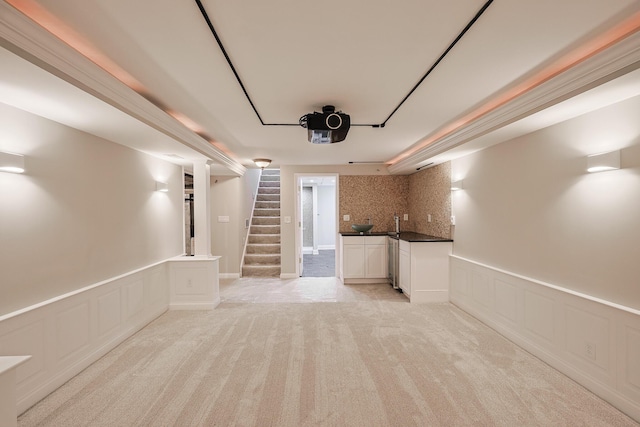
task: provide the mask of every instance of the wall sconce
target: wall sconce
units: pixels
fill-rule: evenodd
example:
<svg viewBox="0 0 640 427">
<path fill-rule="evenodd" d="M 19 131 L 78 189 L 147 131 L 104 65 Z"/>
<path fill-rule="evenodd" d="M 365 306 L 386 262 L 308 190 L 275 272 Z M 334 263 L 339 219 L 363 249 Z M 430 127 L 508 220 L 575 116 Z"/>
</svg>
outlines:
<svg viewBox="0 0 640 427">
<path fill-rule="evenodd" d="M 259 159 L 253 159 L 254 163 L 260 168 L 263 169 L 270 165 L 271 161 L 271 159 L 267 159 L 261 158 Z"/>
<path fill-rule="evenodd" d="M 620 149 L 615 151 L 607 152 L 605 153 L 595 154 L 587 156 L 587 172 L 597 172 L 618 169 L 620 169 Z"/>
<path fill-rule="evenodd" d="M 22 173 L 25 171 L 24 164 L 24 156 L 19 154 L 3 152 L 0 152 L 0 172 Z"/>
<path fill-rule="evenodd" d="M 451 182 L 451 191 L 455 191 L 463 189 L 463 180 L 459 180 Z"/>
<path fill-rule="evenodd" d="M 156 181 L 156 191 L 163 192 L 169 192 L 168 185 L 166 182 Z"/>
</svg>

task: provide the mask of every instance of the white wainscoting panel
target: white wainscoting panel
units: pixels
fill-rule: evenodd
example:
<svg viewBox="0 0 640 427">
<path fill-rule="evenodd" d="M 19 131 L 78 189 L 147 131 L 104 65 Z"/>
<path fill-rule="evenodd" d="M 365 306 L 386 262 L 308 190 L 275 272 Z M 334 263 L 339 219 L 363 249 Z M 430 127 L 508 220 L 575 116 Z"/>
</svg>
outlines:
<svg viewBox="0 0 640 427">
<path fill-rule="evenodd" d="M 636 402 L 640 402 L 640 326 L 630 318 L 623 320 L 622 324 L 620 327 L 623 346 L 619 359 L 621 368 L 620 371 L 622 380 L 622 387 L 630 395 L 635 396 Z"/>
<path fill-rule="evenodd" d="M 476 272 L 472 272 L 471 277 L 472 277 L 471 288 L 473 299 L 478 303 L 490 310 L 493 306 L 494 299 L 493 290 L 493 284 L 489 280 L 487 276 L 480 274 Z"/>
<path fill-rule="evenodd" d="M 512 325 L 517 323 L 518 319 L 518 290 L 516 286 L 501 280 L 496 280 L 494 284 L 495 286 L 495 307 L 496 313 L 502 317 L 507 322 L 511 323 Z"/>
<path fill-rule="evenodd" d="M 198 310 L 213 309 L 220 303 L 219 286 L 219 256 L 183 256 L 174 258 L 169 261 L 170 277 L 170 307 L 173 311 L 175 309 L 188 310 Z"/>
<path fill-rule="evenodd" d="M 53 391 L 130 336 L 167 310 L 169 306 L 169 286 L 167 261 L 163 261 L 15 312 L 0 317 L 0 356 L 12 356 L 31 355 L 30 359 L 16 369 L 16 390 L 17 414 L 21 413 Z"/>
<path fill-rule="evenodd" d="M 98 312 L 98 335 L 102 336 L 112 331 L 121 324 L 122 311 L 121 310 L 121 289 L 116 289 L 110 292 L 97 296 Z"/>
<path fill-rule="evenodd" d="M 555 336 L 554 332 L 554 300 L 539 293 L 528 290 L 524 290 L 524 323 L 525 331 L 534 336 L 529 336 L 533 340 L 544 340 L 545 344 L 553 345 Z"/>
<path fill-rule="evenodd" d="M 87 300 L 76 305 L 74 305 L 57 313 L 55 317 L 55 330 L 57 345 L 57 360 L 63 362 L 66 357 L 71 356 L 89 345 L 90 341 L 90 334 L 89 327 L 90 323 L 89 314 L 89 301 Z"/>
<path fill-rule="evenodd" d="M 640 311 L 625 307 L 463 258 L 453 255 L 450 259 L 451 288 L 450 295 L 451 302 L 576 381 L 580 383 L 636 420 L 640 422 Z"/>
</svg>

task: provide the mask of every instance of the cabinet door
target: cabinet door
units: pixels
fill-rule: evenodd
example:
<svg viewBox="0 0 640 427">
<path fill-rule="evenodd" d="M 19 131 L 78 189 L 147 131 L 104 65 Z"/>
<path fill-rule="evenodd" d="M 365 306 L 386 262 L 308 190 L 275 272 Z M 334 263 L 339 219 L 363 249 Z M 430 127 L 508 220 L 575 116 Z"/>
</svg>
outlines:
<svg viewBox="0 0 640 427">
<path fill-rule="evenodd" d="M 344 278 L 365 278 L 365 260 L 364 245 L 343 245 L 343 270 Z"/>
<path fill-rule="evenodd" d="M 405 251 L 400 251 L 399 256 L 399 285 L 403 292 L 409 296 L 411 292 L 411 278 L 410 257 L 410 253 Z"/>
<path fill-rule="evenodd" d="M 365 278 L 387 278 L 387 247 L 384 245 L 365 245 Z"/>
</svg>

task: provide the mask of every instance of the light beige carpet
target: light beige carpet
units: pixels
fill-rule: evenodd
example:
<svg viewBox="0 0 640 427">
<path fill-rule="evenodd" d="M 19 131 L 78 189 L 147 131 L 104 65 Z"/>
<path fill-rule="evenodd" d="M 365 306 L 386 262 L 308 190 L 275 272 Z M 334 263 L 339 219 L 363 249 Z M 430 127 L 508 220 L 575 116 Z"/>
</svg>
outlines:
<svg viewBox="0 0 640 427">
<path fill-rule="evenodd" d="M 406 426 L 629 426 L 638 424 L 602 400 L 450 304 L 410 305 L 388 288 L 355 288 L 361 295 L 350 302 L 281 303 L 249 303 L 230 297 L 212 312 L 168 312 L 18 418 L 20 426 Z"/>
</svg>

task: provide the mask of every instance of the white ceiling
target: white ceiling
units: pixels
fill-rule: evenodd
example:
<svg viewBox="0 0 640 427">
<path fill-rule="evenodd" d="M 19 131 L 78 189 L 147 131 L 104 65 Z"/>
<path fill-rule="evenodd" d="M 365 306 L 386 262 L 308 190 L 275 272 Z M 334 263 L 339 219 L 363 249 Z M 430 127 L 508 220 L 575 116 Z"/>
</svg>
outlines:
<svg viewBox="0 0 640 427">
<path fill-rule="evenodd" d="M 175 1 L 85 0 L 34 0 L 18 2 L 40 6 L 53 15 L 69 37 L 89 45 L 131 75 L 142 88 L 136 88 L 167 110 L 178 112 L 193 121 L 200 132 L 223 145 L 235 161 L 250 167 L 252 157 L 271 157 L 273 166 L 339 164 L 376 161 L 387 162 L 548 65 L 553 60 L 588 41 L 640 10 L 638 0 L 582 0 L 494 1 L 453 48 L 389 119 L 384 128 L 352 127 L 344 143 L 317 146 L 306 141 L 306 131 L 298 126 L 263 126 L 250 105 L 194 0 Z M 282 0 L 245 2 L 214 0 L 201 1 L 250 97 L 264 122 L 297 124 L 299 117 L 330 103 L 351 116 L 352 124 L 378 124 L 384 121 L 484 5 L 485 1 L 404 0 L 392 2 L 378 0 L 326 1 L 320 2 Z M 64 118 L 64 107 L 54 109 L 60 117 L 48 117 L 118 142 L 124 140 L 122 133 L 132 132 L 145 142 L 138 149 L 153 151 L 180 153 L 182 149 L 156 131 L 144 130 L 122 112 L 103 113 L 86 106 L 100 103 L 85 93 L 33 66 L 7 51 L 1 51 L 0 101 L 30 109 L 27 97 L 5 95 L 31 89 L 35 113 L 42 114 L 42 95 L 83 114 Z M 543 127 L 554 120 L 533 120 L 518 130 L 498 134 L 489 144 Z M 625 98 L 639 93 L 624 92 Z M 5 67 L 6 63 L 18 68 L 14 70 Z M 183 152 L 185 159 L 194 153 Z"/>
</svg>

